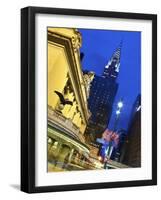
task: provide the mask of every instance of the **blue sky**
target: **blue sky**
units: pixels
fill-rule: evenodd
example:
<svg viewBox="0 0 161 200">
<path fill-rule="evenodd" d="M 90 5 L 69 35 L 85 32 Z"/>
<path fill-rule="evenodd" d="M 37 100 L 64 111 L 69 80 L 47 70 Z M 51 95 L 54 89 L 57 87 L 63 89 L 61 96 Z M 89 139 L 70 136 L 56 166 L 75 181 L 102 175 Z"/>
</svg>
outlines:
<svg viewBox="0 0 161 200">
<path fill-rule="evenodd" d="M 108 61 L 111 57 L 113 53 L 123 39 L 122 51 L 121 52 L 120 70 L 119 75 L 116 81 L 119 85 L 113 108 L 113 111 L 109 126 L 112 129 L 115 118 L 115 114 L 117 102 L 122 98 L 124 102 L 124 107 L 123 107 L 121 116 L 118 124 L 118 128 L 122 129 L 127 129 L 130 114 L 132 106 L 138 94 L 141 93 L 141 32 L 119 31 L 107 30 L 85 29 L 78 29 L 82 35 L 82 43 L 81 52 L 84 52 L 85 55 L 83 59 L 82 64 L 83 69 L 94 71 L 98 75 L 102 75 L 104 68 Z"/>
</svg>

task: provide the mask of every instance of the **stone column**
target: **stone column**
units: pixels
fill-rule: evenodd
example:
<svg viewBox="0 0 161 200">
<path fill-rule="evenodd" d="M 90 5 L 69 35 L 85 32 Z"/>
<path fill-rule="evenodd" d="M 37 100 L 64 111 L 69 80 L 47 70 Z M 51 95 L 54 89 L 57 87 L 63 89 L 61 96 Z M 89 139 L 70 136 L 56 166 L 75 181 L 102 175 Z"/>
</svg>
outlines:
<svg viewBox="0 0 161 200">
<path fill-rule="evenodd" d="M 77 111 L 73 118 L 73 123 L 75 123 L 79 128 L 79 123 L 80 113 L 78 112 Z"/>
<path fill-rule="evenodd" d="M 76 101 L 74 101 L 72 106 L 71 106 L 69 111 L 68 112 L 68 118 L 73 119 L 76 107 Z"/>
<path fill-rule="evenodd" d="M 71 162 L 74 151 L 74 149 L 72 149 L 69 156 L 69 162 Z"/>
</svg>

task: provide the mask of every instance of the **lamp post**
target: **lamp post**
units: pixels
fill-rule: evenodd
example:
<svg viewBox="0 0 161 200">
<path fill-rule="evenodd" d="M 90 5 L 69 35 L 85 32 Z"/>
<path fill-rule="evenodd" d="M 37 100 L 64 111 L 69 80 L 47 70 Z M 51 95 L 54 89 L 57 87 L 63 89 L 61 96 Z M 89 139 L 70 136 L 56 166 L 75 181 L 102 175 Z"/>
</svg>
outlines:
<svg viewBox="0 0 161 200">
<path fill-rule="evenodd" d="M 114 124 L 114 126 L 113 130 L 116 131 L 118 122 L 120 117 L 121 111 L 123 107 L 123 102 L 121 99 L 117 104 L 116 116 Z"/>
<path fill-rule="evenodd" d="M 117 104 L 116 116 L 114 124 L 113 132 L 115 132 L 117 127 L 118 122 L 120 117 L 121 111 L 123 107 L 123 102 L 121 99 Z M 107 154 L 107 155 L 110 159 L 111 154 L 110 156 L 112 147 L 112 141 L 110 141 L 109 144 Z"/>
</svg>

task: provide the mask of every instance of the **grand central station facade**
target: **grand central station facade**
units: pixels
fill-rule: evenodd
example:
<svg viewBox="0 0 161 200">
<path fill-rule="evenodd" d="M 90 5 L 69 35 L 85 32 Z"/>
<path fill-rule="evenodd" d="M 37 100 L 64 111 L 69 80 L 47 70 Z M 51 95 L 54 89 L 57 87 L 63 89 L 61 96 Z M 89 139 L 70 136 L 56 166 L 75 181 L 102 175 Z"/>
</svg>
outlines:
<svg viewBox="0 0 161 200">
<path fill-rule="evenodd" d="M 90 146 L 85 140 L 84 133 L 88 123 L 91 114 L 88 108 L 88 101 L 90 85 L 94 77 L 94 72 L 83 73 L 81 65 L 80 50 L 82 41 L 81 34 L 76 29 L 68 28 L 48 28 L 48 140 L 48 172 L 56 171 L 90 169 L 98 169 L 102 168 L 102 165 L 97 158 L 98 149 Z"/>
</svg>

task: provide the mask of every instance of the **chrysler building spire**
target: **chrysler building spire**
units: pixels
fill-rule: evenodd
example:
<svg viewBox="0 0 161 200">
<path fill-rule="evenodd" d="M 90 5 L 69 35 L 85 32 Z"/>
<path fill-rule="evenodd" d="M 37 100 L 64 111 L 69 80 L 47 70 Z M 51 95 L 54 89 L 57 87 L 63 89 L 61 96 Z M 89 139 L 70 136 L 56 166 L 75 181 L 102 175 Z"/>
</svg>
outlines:
<svg viewBox="0 0 161 200">
<path fill-rule="evenodd" d="M 121 49 L 122 48 L 122 40 L 117 48 L 114 52 L 111 58 L 108 62 L 104 69 L 104 71 L 102 75 L 105 78 L 109 78 L 116 79 L 118 75 L 120 66 Z"/>
</svg>

